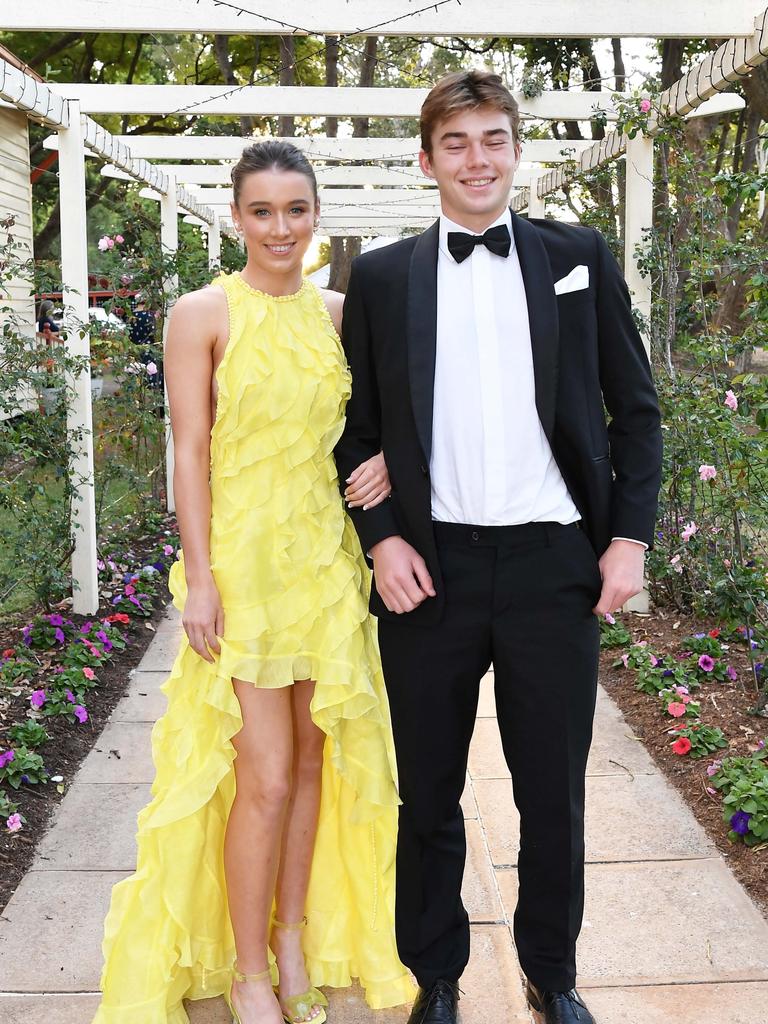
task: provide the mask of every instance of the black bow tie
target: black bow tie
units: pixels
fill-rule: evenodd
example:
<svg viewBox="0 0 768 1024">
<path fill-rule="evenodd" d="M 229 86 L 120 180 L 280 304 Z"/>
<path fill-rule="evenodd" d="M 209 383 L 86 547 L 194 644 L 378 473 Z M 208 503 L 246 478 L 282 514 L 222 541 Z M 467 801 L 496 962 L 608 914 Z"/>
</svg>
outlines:
<svg viewBox="0 0 768 1024">
<path fill-rule="evenodd" d="M 483 235 L 474 235 L 463 232 L 448 232 L 447 241 L 449 251 L 457 263 L 461 263 L 471 255 L 477 245 L 485 245 L 491 252 L 504 258 L 508 257 L 511 246 L 511 240 L 509 230 L 505 223 L 489 228 Z"/>
</svg>

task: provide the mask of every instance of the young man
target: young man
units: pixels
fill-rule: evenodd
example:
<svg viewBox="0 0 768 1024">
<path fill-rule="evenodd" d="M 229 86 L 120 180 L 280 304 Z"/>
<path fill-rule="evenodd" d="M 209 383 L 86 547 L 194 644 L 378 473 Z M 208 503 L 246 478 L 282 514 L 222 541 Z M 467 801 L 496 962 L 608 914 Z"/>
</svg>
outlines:
<svg viewBox="0 0 768 1024">
<path fill-rule="evenodd" d="M 448 76 L 431 91 L 421 111 L 421 168 L 440 187 L 441 219 L 423 233 L 356 259 L 345 303 L 343 336 L 354 382 L 337 458 L 341 479 L 382 448 L 393 486 L 391 500 L 371 510 L 349 510 L 374 569 L 371 609 L 379 618 L 379 639 L 392 716 L 402 801 L 398 841 L 396 924 L 399 953 L 421 985 L 409 1024 L 454 1024 L 459 982 L 469 956 L 469 923 L 460 895 L 465 854 L 461 799 L 481 677 L 493 663 L 498 724 L 520 814 L 519 895 L 513 930 L 531 1007 L 546 1024 L 594 1021 L 575 990 L 575 946 L 583 911 L 583 802 L 597 681 L 599 616 L 618 607 L 642 587 L 644 551 L 652 539 L 662 458 L 659 412 L 648 361 L 633 321 L 625 282 L 603 238 L 591 228 L 516 217 L 507 204 L 520 154 L 517 105 L 497 75 L 475 71 Z"/>
</svg>

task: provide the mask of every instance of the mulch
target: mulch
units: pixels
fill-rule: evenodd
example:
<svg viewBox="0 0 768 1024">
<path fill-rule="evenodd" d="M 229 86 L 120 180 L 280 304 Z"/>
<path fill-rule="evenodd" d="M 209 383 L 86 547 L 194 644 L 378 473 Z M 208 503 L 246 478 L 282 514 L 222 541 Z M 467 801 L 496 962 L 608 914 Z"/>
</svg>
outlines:
<svg viewBox="0 0 768 1024">
<path fill-rule="evenodd" d="M 635 673 L 621 666 L 613 667 L 623 649 L 608 650 L 601 653 L 601 682 L 612 699 L 617 703 L 636 737 L 640 738 L 660 770 L 679 792 L 745 889 L 764 915 L 768 918 L 768 846 L 748 848 L 742 843 L 731 843 L 727 837 L 728 825 L 723 821 L 721 794 L 709 795 L 706 790 L 711 784 L 706 772 L 707 765 L 724 756 L 748 755 L 760 739 L 768 741 L 768 718 L 748 714 L 757 697 L 749 668 L 749 659 L 744 642 L 730 643 L 727 657 L 738 673 L 737 681 L 708 681 L 692 694 L 701 704 L 701 722 L 720 727 L 728 740 L 730 747 L 710 756 L 696 759 L 675 755 L 670 748 L 674 738 L 667 733 L 676 721 L 664 714 L 659 699 L 635 689 Z M 635 642 L 645 640 L 656 655 L 672 655 L 683 650 L 683 639 L 697 632 L 707 632 L 719 625 L 715 622 L 706 622 L 665 610 L 655 610 L 651 615 L 627 614 L 620 617 Z"/>
<path fill-rule="evenodd" d="M 36 847 L 83 760 L 93 747 L 115 706 L 126 693 L 130 672 L 140 661 L 156 632 L 146 625 L 154 626 L 161 619 L 170 596 L 166 588 L 161 588 L 155 601 L 155 611 L 150 618 L 134 620 L 124 630 L 127 642 L 126 649 L 98 670 L 99 686 L 89 692 L 87 704 L 89 719 L 85 724 L 72 725 L 62 716 L 41 719 L 51 738 L 37 751 L 42 756 L 49 775 L 65 777 L 59 793 L 56 783 L 21 785 L 17 793 L 9 787 L 5 790 L 20 806 L 20 810 L 27 820 L 22 831 L 13 834 L 0 830 L 0 911 L 5 906 L 32 862 Z M 5 728 L 23 721 L 28 703 L 24 696 L 0 700 L 0 746 Z M 0 624 L 0 649 L 22 647 L 21 627 L 34 615 L 34 610 Z M 95 616 L 81 617 L 68 614 L 78 625 Z M 105 604 L 98 613 L 102 617 L 114 610 Z"/>
</svg>

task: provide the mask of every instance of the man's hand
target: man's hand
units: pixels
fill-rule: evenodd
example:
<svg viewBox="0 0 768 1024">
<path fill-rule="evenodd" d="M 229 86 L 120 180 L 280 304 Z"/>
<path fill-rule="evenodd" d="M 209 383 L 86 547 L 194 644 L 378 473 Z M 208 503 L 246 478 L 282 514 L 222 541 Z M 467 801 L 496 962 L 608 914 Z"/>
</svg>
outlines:
<svg viewBox="0 0 768 1024">
<path fill-rule="evenodd" d="M 427 598 L 435 596 L 434 586 L 424 561 L 414 548 L 398 536 L 389 536 L 372 547 L 370 552 L 374 565 L 374 575 L 376 587 L 388 610 L 400 614 L 412 611 Z"/>
<path fill-rule="evenodd" d="M 598 562 L 602 578 L 602 588 L 600 598 L 592 612 L 601 617 L 620 609 L 629 598 L 637 594 L 643 589 L 644 561 L 645 548 L 641 544 L 626 540 L 613 540 Z"/>
</svg>

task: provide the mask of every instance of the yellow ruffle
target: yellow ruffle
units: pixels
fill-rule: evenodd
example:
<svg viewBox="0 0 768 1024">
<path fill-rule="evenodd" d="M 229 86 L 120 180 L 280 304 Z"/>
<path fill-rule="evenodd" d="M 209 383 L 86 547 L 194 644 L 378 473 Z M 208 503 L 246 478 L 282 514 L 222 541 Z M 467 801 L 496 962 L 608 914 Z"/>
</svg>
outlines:
<svg viewBox="0 0 768 1024">
<path fill-rule="evenodd" d="M 217 414 L 211 438 L 211 559 L 225 614 L 224 638 L 214 666 L 201 660 L 183 639 L 171 675 L 163 687 L 169 706 L 151 733 L 156 773 L 151 801 L 138 818 L 138 866 L 134 875 L 115 886 L 105 926 L 103 999 L 93 1024 L 188 1024 L 182 1000 L 211 997 L 229 990 L 234 952 L 223 866 L 224 833 L 235 790 L 233 737 L 243 725 L 232 677 L 275 688 L 309 677 L 317 682 L 311 709 L 314 722 L 326 733 L 320 817 L 307 905 L 306 955 L 312 985 L 344 987 L 359 979 L 371 1008 L 394 1006 L 414 998 L 412 981 L 397 957 L 394 938 L 394 872 L 397 817 L 396 772 L 388 710 L 373 622 L 367 612 L 368 576 L 354 531 L 342 510 L 332 451 L 341 430 L 351 379 L 320 293 L 307 281 L 297 295 L 278 299 L 251 290 L 237 274 L 216 280 L 228 296 L 231 335 L 217 374 Z M 186 590 L 182 558 L 173 568 L 170 582 L 176 606 L 183 609 Z"/>
</svg>

